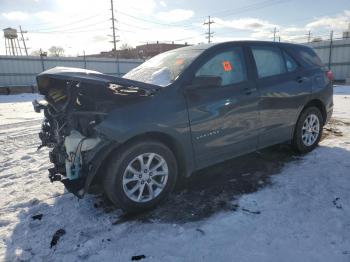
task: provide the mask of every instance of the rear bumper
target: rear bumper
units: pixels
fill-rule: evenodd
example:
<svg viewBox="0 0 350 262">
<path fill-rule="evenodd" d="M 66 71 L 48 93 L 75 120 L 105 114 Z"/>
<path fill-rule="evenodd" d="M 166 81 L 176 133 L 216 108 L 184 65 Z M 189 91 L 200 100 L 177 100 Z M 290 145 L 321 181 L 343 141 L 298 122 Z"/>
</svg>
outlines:
<svg viewBox="0 0 350 262">
<path fill-rule="evenodd" d="M 327 112 L 326 117 L 324 124 L 327 124 L 330 120 L 332 116 L 333 112 L 333 106 L 329 108 Z"/>
</svg>

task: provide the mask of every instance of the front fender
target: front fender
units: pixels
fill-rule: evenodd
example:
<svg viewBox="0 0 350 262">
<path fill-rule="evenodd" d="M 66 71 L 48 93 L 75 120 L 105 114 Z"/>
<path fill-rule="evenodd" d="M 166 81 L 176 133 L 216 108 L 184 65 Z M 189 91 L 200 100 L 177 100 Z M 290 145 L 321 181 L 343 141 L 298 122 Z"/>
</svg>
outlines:
<svg viewBox="0 0 350 262">
<path fill-rule="evenodd" d="M 99 170 L 102 166 L 102 164 L 109 154 L 119 146 L 119 144 L 115 142 L 110 142 L 112 143 L 107 143 L 103 146 L 99 148 L 100 149 L 93 152 L 92 152 L 89 158 L 91 158 L 92 159 L 89 165 L 89 166 L 85 180 L 83 194 L 87 193 L 91 185 Z"/>
<path fill-rule="evenodd" d="M 186 103 L 182 94 L 174 90 L 164 90 L 164 92 L 160 92 L 155 95 L 137 103 L 117 108 L 109 113 L 106 119 L 97 126 L 95 128 L 97 132 L 107 139 L 118 143 L 123 144 L 133 138 L 141 136 L 151 133 L 157 133 L 165 135 L 169 137 L 182 149 L 186 165 L 191 170 L 195 169 L 194 155 L 192 145 L 191 134 Z"/>
</svg>

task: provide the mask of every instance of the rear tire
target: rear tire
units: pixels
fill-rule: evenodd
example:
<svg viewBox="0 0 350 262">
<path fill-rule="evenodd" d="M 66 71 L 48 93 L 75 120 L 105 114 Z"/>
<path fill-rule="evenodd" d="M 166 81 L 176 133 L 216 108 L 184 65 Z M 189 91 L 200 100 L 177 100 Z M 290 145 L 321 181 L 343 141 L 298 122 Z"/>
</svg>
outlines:
<svg viewBox="0 0 350 262">
<path fill-rule="evenodd" d="M 147 210 L 155 208 L 161 202 L 165 200 L 174 187 L 178 176 L 177 163 L 173 153 L 167 146 L 157 141 L 144 141 L 134 143 L 122 148 L 120 152 L 110 158 L 110 163 L 107 169 L 106 175 L 104 179 L 104 190 L 110 200 L 117 206 L 129 213 L 141 212 Z"/>
<path fill-rule="evenodd" d="M 292 145 L 295 150 L 300 153 L 306 153 L 312 151 L 318 144 L 321 138 L 324 120 L 320 111 L 317 107 L 311 106 L 303 110 L 297 122 L 295 127 L 294 134 L 292 142 Z"/>
</svg>

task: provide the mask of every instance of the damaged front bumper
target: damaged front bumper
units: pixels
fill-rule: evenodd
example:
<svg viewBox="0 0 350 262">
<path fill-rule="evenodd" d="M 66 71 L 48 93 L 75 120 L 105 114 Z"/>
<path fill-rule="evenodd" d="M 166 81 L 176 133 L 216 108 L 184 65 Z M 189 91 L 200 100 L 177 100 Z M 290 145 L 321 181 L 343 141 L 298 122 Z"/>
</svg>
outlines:
<svg viewBox="0 0 350 262">
<path fill-rule="evenodd" d="M 55 168 L 49 170 L 49 177 L 51 181 L 59 180 L 64 184 L 68 191 L 75 194 L 76 196 L 81 197 L 86 193 L 85 184 L 87 176 L 94 176 L 98 169 L 94 168 L 94 160 L 99 151 L 108 144 L 107 142 L 98 137 L 94 138 L 88 138 L 84 136 L 76 130 L 72 130 L 69 136 L 65 137 L 64 144 L 65 153 L 63 152 L 65 160 L 64 161 L 64 172 L 61 172 Z M 56 159 L 61 159 L 63 155 L 50 158 L 55 165 L 62 166 L 62 162 L 55 163 Z"/>
<path fill-rule="evenodd" d="M 33 103 L 34 110 L 39 113 L 43 110 L 45 116 L 39 136 L 41 143 L 38 149 L 42 147 L 47 147 L 51 148 L 49 155 L 50 162 L 55 166 L 48 169 L 49 173 L 49 178 L 51 182 L 60 181 L 64 184 L 67 190 L 81 199 L 88 190 L 100 167 L 107 154 L 117 145 L 95 132 L 93 136 L 85 136 L 79 131 L 68 126 L 68 121 L 75 122 L 69 117 L 65 116 L 64 121 L 58 116 L 52 116 L 46 102 L 39 102 L 35 100 Z"/>
<path fill-rule="evenodd" d="M 100 123 L 104 121 L 108 114 L 116 108 L 147 99 L 162 88 L 159 86 L 122 78 L 107 75 L 97 72 L 72 68 L 54 68 L 37 75 L 38 92 L 45 97 L 45 102 L 33 101 L 34 110 L 39 113 L 43 111 L 45 116 L 39 136 L 42 143 L 39 148 L 45 146 L 51 148 L 49 155 L 51 161 L 54 165 L 49 171 L 49 177 L 51 181 L 61 181 L 69 191 L 82 198 L 90 187 L 109 153 L 118 146 L 116 140 L 100 133 L 96 128 Z"/>
<path fill-rule="evenodd" d="M 65 186 L 68 191 L 81 198 L 87 193 L 102 164 L 109 152 L 117 145 L 99 137 L 93 138 L 88 138 L 84 136 L 76 130 L 72 130 L 69 136 L 65 137 L 62 149 L 59 145 L 55 145 L 49 154 L 50 161 L 55 165 L 52 168 L 48 169 L 49 173 L 49 178 L 51 182 L 57 181 L 61 181 Z"/>
</svg>

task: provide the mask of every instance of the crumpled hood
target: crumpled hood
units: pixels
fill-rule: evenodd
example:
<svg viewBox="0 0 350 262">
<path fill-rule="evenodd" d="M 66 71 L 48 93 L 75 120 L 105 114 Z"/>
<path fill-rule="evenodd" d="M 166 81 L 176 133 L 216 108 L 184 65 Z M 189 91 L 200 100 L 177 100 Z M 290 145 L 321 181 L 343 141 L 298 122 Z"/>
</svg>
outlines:
<svg viewBox="0 0 350 262">
<path fill-rule="evenodd" d="M 138 88 L 150 92 L 155 92 L 163 87 L 156 85 L 133 80 L 114 76 L 105 74 L 95 71 L 77 68 L 63 67 L 56 67 L 45 71 L 39 74 L 36 79 L 37 79 L 39 93 L 45 94 L 45 90 L 49 87 L 51 78 L 53 80 L 58 80 L 71 81 L 88 84 L 99 85 L 106 87 L 109 87 L 110 83 L 124 87 L 129 87 Z"/>
</svg>

